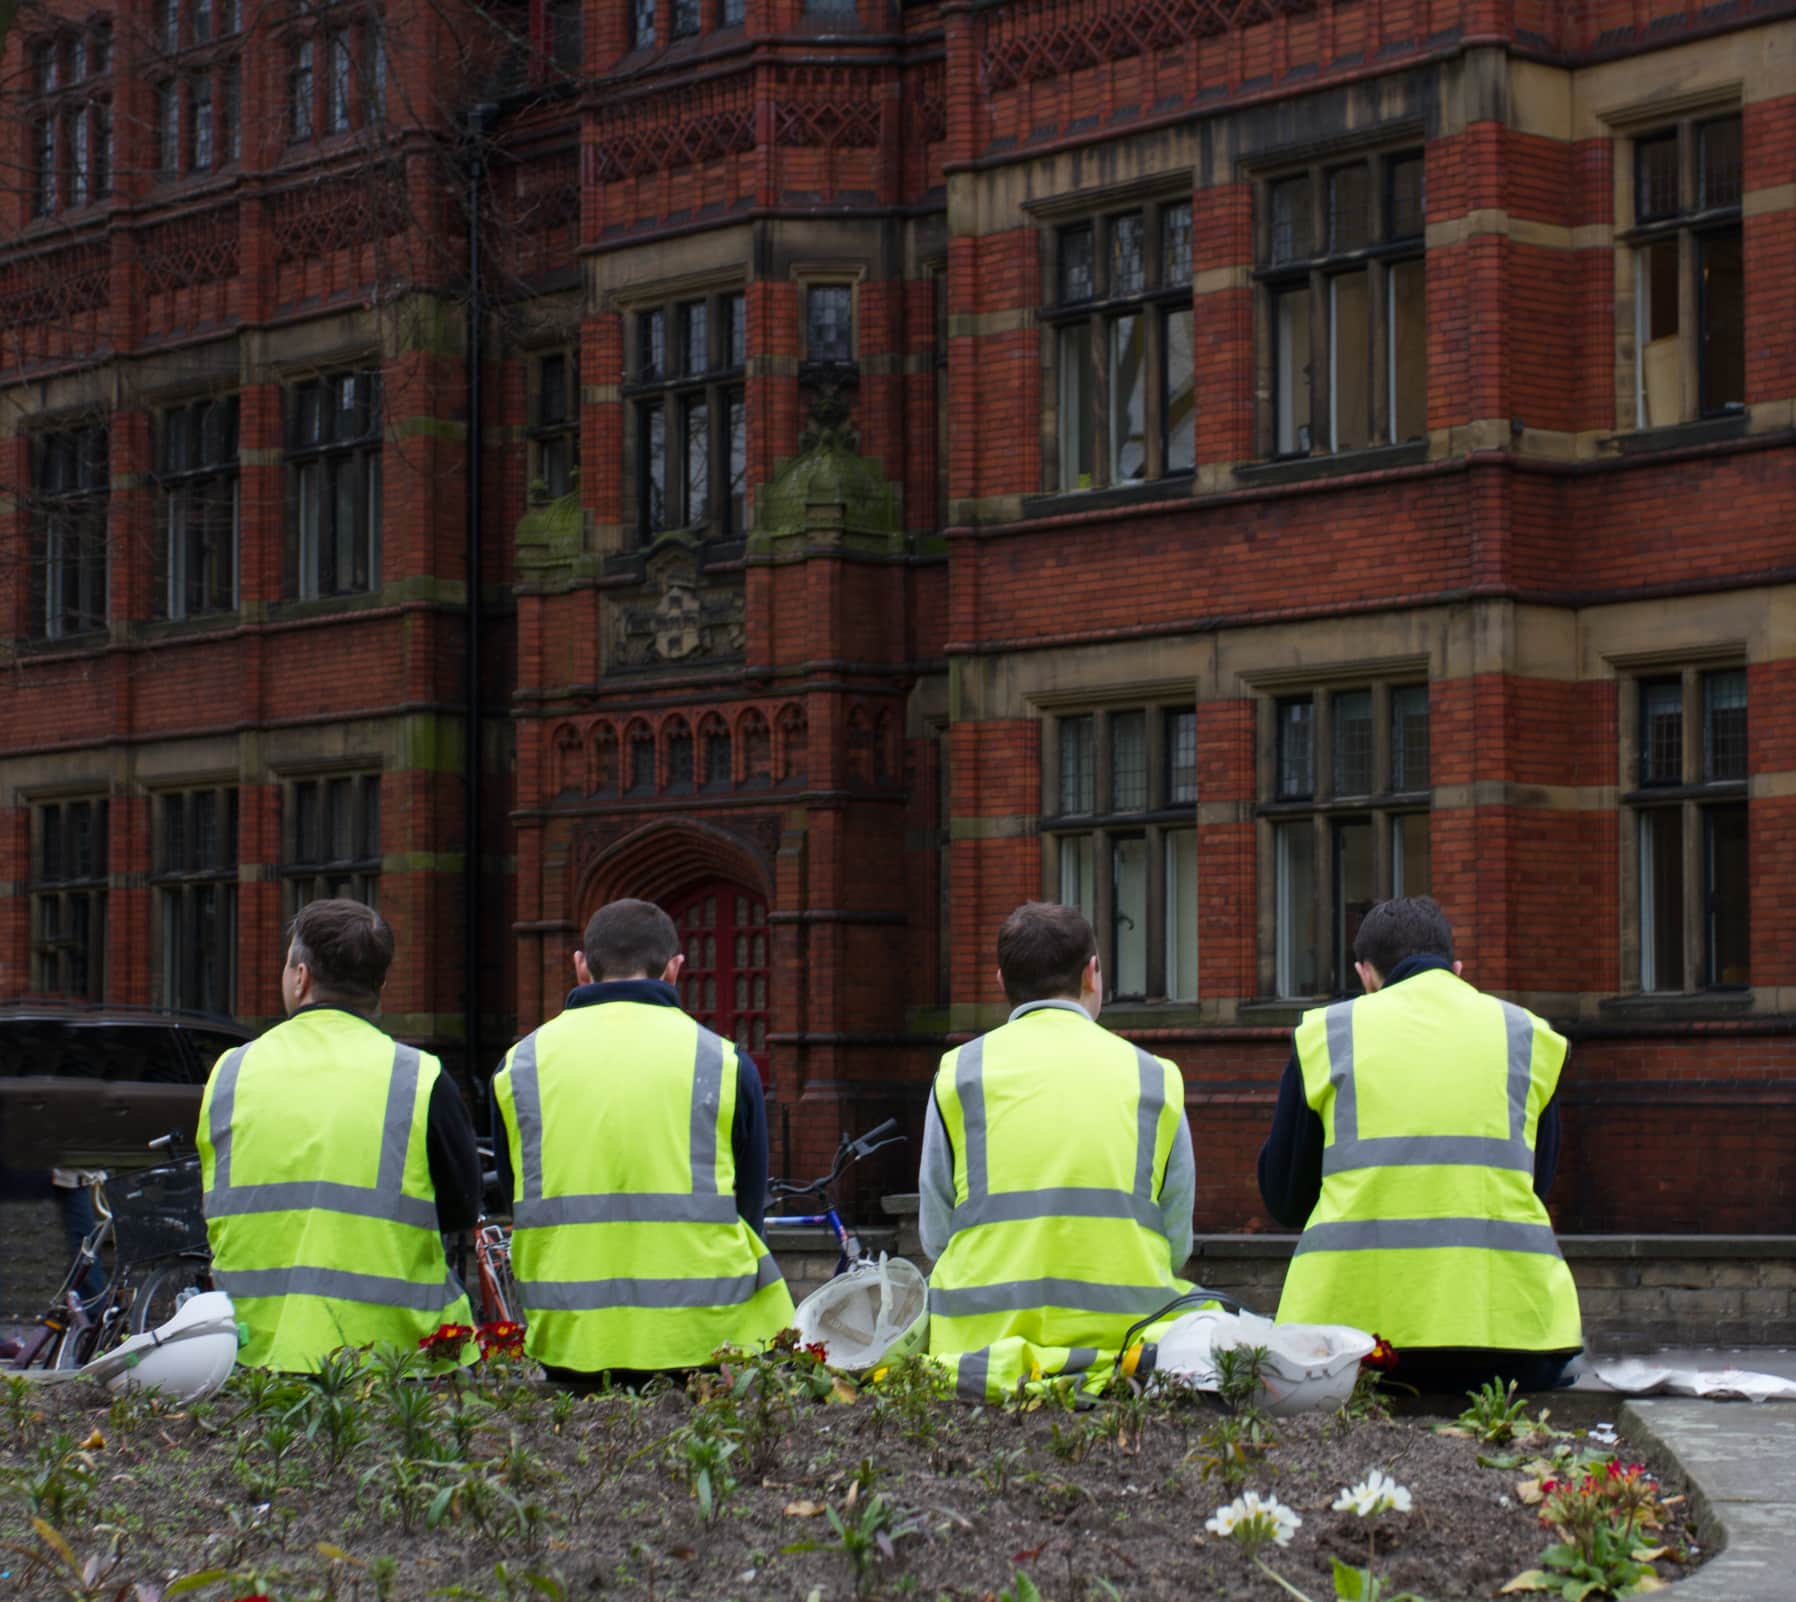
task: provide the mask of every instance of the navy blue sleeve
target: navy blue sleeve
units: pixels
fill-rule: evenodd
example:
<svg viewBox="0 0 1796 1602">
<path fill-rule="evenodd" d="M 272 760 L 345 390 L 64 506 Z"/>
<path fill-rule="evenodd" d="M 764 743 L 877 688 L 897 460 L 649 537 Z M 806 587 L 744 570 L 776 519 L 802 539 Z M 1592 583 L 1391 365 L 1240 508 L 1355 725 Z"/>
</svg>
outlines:
<svg viewBox="0 0 1796 1602">
<path fill-rule="evenodd" d="M 1258 1158 L 1258 1184 L 1266 1211 L 1284 1228 L 1303 1229 L 1321 1196 L 1324 1136 L 1322 1118 L 1307 1104 L 1299 1061 L 1294 1052 L 1281 1079 L 1272 1127 Z"/>
<path fill-rule="evenodd" d="M 491 1095 L 489 1085 L 489 1095 L 491 1102 L 491 1131 L 497 1179 L 496 1188 L 499 1211 L 508 1216 L 512 1213 L 515 1194 L 510 1164 L 508 1132 L 498 1098 Z"/>
<path fill-rule="evenodd" d="M 738 1082 L 732 1130 L 732 1148 L 735 1170 L 735 1192 L 739 1216 L 757 1233 L 762 1235 L 769 1177 L 768 1128 L 762 1085 L 756 1065 L 746 1053 L 738 1050 Z"/>
<path fill-rule="evenodd" d="M 1561 1124 L 1556 1094 L 1543 1109 L 1537 1121 L 1533 1188 L 1538 1198 L 1544 1203 L 1554 1183 L 1561 1145 Z"/>
<path fill-rule="evenodd" d="M 476 1147 L 473 1123 L 459 1090 L 446 1073 L 439 1072 L 432 1087 L 427 1107 L 426 1152 L 440 1230 L 449 1234 L 472 1227 L 479 1215 L 481 1199 L 480 1163 Z"/>
</svg>

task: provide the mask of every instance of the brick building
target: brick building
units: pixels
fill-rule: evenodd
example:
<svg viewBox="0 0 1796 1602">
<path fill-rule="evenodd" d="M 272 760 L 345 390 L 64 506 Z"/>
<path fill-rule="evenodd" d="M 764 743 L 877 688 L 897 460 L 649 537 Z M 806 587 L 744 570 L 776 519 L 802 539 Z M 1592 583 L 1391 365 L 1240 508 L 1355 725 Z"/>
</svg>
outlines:
<svg viewBox="0 0 1796 1602">
<path fill-rule="evenodd" d="M 254 12 L 234 0 L 128 0 L 110 17 L 55 0 L 24 10 L 5 51 L 9 191 L 0 198 L 0 743 L 0 987 L 275 1014 L 278 922 L 309 894 L 374 895 L 403 946 L 386 1012 L 394 1030 L 478 1065 L 559 1006 L 577 929 L 612 894 L 660 898 L 688 934 L 688 1006 L 754 1049 L 775 1095 L 775 1164 L 816 1165 L 841 1128 L 919 1111 L 942 1042 L 1001 1019 L 990 940 L 1011 905 L 1044 894 L 1088 908 L 1113 992 L 1105 1019 L 1184 1064 L 1200 1158 L 1200 1228 L 1261 1226 L 1251 1164 L 1300 1007 L 1351 984 L 1350 935 L 1371 899 L 1426 889 L 1454 916 L 1469 976 L 1553 1016 L 1575 1039 L 1557 1214 L 1566 1228 L 1775 1231 L 1796 1228 L 1796 6 L 1777 0 L 1685 12 L 1666 0 L 666 0 L 326 3 Z"/>
</svg>

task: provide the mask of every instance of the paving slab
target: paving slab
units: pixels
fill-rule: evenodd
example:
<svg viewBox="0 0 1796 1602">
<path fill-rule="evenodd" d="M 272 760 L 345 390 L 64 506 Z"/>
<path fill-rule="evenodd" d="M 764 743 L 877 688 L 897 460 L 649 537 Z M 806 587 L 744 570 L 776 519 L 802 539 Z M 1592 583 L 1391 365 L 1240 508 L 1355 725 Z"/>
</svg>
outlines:
<svg viewBox="0 0 1796 1602">
<path fill-rule="evenodd" d="M 1796 1404 L 1723 1402 L 1689 1399 L 1640 1399 L 1626 1402 L 1619 1411 L 1622 1430 L 1679 1469 L 1688 1481 L 1699 1539 L 1715 1556 L 1691 1577 L 1658 1593 L 1675 1602 L 1791 1602 L 1796 1596 Z"/>
</svg>

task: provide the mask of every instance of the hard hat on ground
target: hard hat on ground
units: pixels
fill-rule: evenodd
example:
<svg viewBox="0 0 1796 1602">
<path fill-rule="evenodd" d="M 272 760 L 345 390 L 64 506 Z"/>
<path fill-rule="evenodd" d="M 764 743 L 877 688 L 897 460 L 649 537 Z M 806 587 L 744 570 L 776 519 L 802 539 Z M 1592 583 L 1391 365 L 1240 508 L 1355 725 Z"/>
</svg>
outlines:
<svg viewBox="0 0 1796 1602">
<path fill-rule="evenodd" d="M 876 1260 L 861 1260 L 805 1298 L 796 1310 L 794 1323 L 802 1343 L 823 1345 L 829 1364 L 850 1369 L 866 1369 L 881 1361 L 900 1358 L 927 1347 L 927 1283 L 922 1273 L 909 1260 L 882 1255 Z"/>
<path fill-rule="evenodd" d="M 230 1297 L 221 1290 L 191 1295 L 178 1309 L 173 1317 L 156 1329 L 134 1336 L 80 1369 L 82 1377 L 99 1380 L 114 1392 L 154 1388 L 176 1403 L 195 1401 L 213 1393 L 225 1383 L 236 1361 L 242 1335 Z"/>
</svg>

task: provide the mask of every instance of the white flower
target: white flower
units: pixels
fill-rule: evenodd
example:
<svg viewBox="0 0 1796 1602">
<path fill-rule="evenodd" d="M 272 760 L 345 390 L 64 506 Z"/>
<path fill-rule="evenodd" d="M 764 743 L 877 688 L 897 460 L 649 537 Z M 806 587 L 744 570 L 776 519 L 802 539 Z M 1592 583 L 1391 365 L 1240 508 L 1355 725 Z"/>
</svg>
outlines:
<svg viewBox="0 0 1796 1602">
<path fill-rule="evenodd" d="M 1248 1491 L 1229 1504 L 1218 1508 L 1204 1527 L 1217 1535 L 1233 1537 L 1251 1550 L 1269 1542 L 1282 1546 L 1288 1545 L 1302 1520 L 1295 1511 L 1269 1496 L 1263 1497 L 1257 1491 Z"/>
<path fill-rule="evenodd" d="M 1333 1510 L 1353 1512 L 1363 1519 L 1387 1511 L 1408 1512 L 1413 1504 L 1410 1491 L 1376 1468 L 1372 1468 L 1364 1481 L 1350 1488 L 1344 1487 L 1332 1504 Z"/>
</svg>

